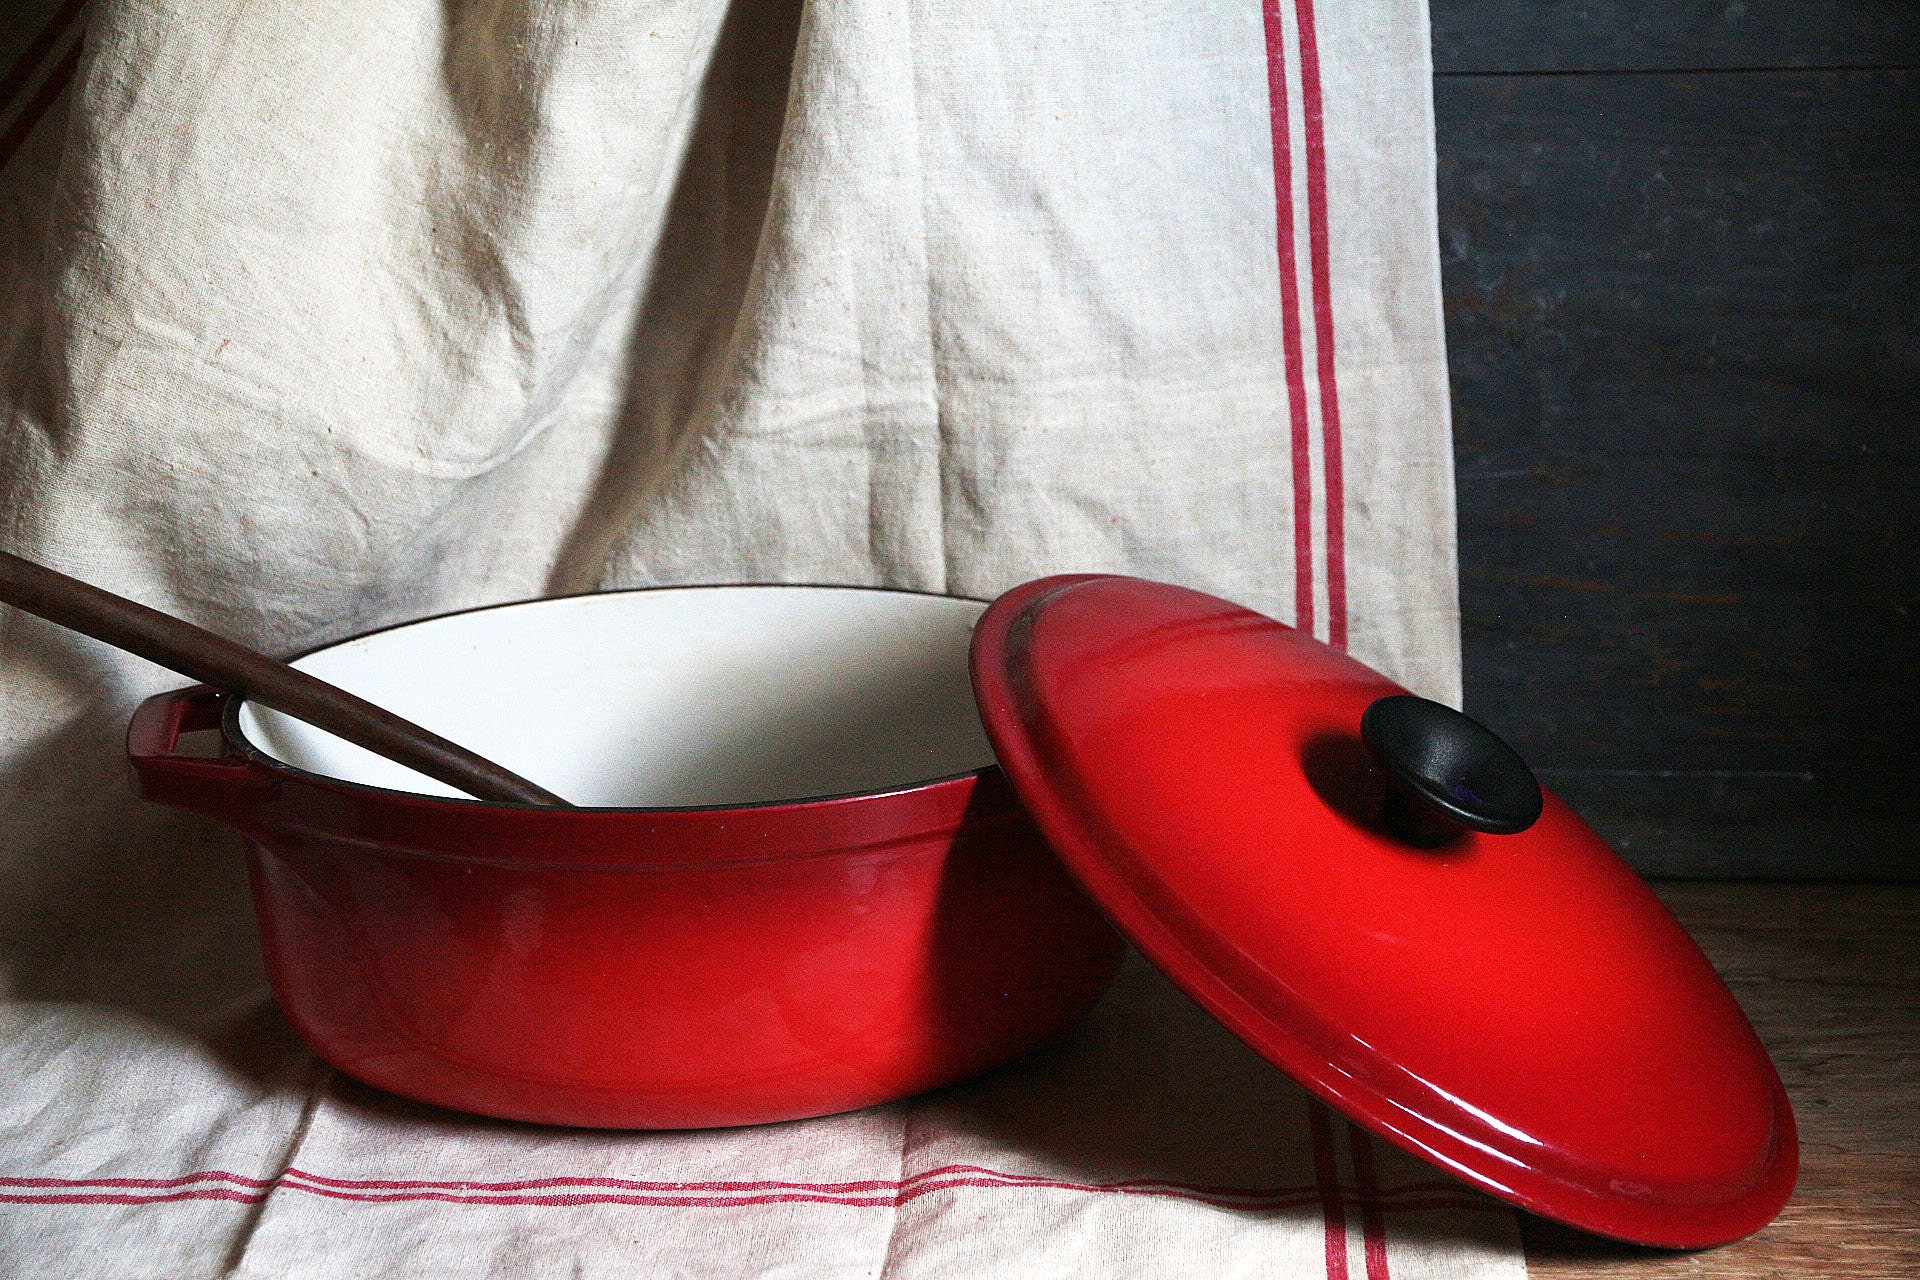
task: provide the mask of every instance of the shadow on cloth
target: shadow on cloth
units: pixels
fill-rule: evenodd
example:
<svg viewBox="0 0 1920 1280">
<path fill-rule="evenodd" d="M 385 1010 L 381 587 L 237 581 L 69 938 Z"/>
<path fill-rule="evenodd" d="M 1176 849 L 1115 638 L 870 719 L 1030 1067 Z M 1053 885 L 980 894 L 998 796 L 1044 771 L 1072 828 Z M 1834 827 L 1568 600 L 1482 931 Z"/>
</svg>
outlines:
<svg viewBox="0 0 1920 1280">
<path fill-rule="evenodd" d="M 591 495 L 555 562 L 548 588 L 557 595 L 601 587 L 609 553 L 642 507 L 672 479 L 694 438 L 701 402 L 718 388 L 749 293 L 771 196 L 802 12 L 799 0 L 745 0 L 730 6 L 718 37 L 656 249 L 650 285 L 641 299 L 628 352 L 629 390 L 619 413 L 620 424 Z"/>
<path fill-rule="evenodd" d="M 208 820 L 141 802 L 131 792 L 123 741 L 134 702 L 99 697 L 27 748 L 11 771 L 0 810 L 0 849 L 6 852 L 7 929 L 0 939 L 0 968 L 11 1000 L 88 1002 L 119 1009 L 196 1036 L 228 1022 L 235 1010 L 265 1001 L 266 984 L 255 938 L 240 839 L 236 833 Z M 81 643 L 16 633 L 22 677 L 84 690 L 123 685 L 104 664 L 96 671 Z M 17 619 L 20 629 L 54 630 L 37 620 Z M 155 672 L 154 689 L 180 680 Z"/>
<path fill-rule="evenodd" d="M 1356 1230 L 1370 1206 L 1383 1211 L 1396 1249 L 1466 1241 L 1495 1251 L 1515 1248 L 1515 1218 L 1511 1209 L 1333 1118 L 1322 1132 L 1337 1175 L 1332 1185 L 1317 1183 L 1313 1105 L 1298 1085 L 1242 1045 L 1136 955 L 1131 958 L 1112 992 L 1090 1016 L 1066 1035 L 1012 1063 L 963 1083 L 892 1106 L 905 1111 L 902 1189 L 942 1169 L 976 1169 L 995 1177 L 951 1185 L 985 1194 L 1020 1189 L 1018 1179 L 1039 1179 L 1062 1191 L 1167 1186 L 1174 1196 L 1231 1215 L 1303 1217 L 1318 1222 L 1327 1193 L 1341 1200 Z M 327 1089 L 331 1101 L 354 1116 L 353 1124 L 389 1133 L 402 1130 L 449 1133 L 511 1149 L 527 1141 L 578 1133 L 597 1151 L 627 1147 L 616 1159 L 625 1177 L 649 1177 L 648 1134 L 592 1133 L 474 1117 L 393 1096 L 337 1075 Z M 1370 1171 L 1360 1176 L 1349 1155 L 1353 1143 L 1369 1143 Z M 793 1126 L 836 1123 L 825 1119 L 788 1122 Z M 678 1143 L 694 1134 L 660 1135 Z"/>
<path fill-rule="evenodd" d="M 0 892 L 5 900 L 5 933 L 0 936 L 0 995 L 30 1002 L 92 1002 L 217 1044 L 234 1010 L 267 1000 L 238 833 L 206 819 L 141 803 L 130 793 L 123 745 L 126 723 L 140 696 L 181 682 L 161 672 L 139 690 L 92 646 L 35 619 L 7 617 L 10 669 L 75 699 L 114 689 L 23 750 L 0 792 Z M 801 9 L 797 0 L 753 0 L 730 7 L 695 114 L 687 157 L 678 176 L 660 250 L 686 269 L 654 274 L 664 283 L 645 298 L 631 355 L 635 383 L 628 417 L 649 426 L 621 434 L 578 529 L 615 536 L 632 505 L 643 501 L 685 407 L 651 402 L 655 385 L 696 385 L 665 370 L 703 367 L 724 352 L 745 290 L 771 181 Z M 559 557 L 554 590 L 592 587 L 606 547 L 580 532 Z"/>
</svg>

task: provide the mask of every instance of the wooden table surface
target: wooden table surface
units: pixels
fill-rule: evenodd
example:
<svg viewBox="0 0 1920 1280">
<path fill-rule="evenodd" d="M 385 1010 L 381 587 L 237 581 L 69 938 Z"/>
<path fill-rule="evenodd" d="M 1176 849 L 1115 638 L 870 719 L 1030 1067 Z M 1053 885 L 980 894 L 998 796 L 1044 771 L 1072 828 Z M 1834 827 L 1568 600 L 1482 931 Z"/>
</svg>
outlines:
<svg viewBox="0 0 1920 1280">
<path fill-rule="evenodd" d="M 1818 1277 L 1824 1280 L 1920 1280 L 1920 886 L 1667 882 L 1654 885 L 1724 974 L 1780 1069 L 1798 1119 L 1803 1163 L 1792 1202 L 1772 1225 L 1741 1242 L 1693 1254 L 1616 1245 L 1523 1214 L 1522 1225 L 1530 1274 L 1541 1280 L 1625 1279 L 1643 1277 L 1735 1278 Z"/>
</svg>

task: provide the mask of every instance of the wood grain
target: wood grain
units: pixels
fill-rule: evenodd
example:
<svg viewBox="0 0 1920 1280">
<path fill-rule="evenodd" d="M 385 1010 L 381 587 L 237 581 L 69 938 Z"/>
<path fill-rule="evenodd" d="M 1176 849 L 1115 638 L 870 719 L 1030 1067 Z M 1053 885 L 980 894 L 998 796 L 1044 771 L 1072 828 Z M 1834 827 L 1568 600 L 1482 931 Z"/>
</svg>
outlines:
<svg viewBox="0 0 1920 1280">
<path fill-rule="evenodd" d="M 1801 1133 L 1803 1168 L 1793 1200 L 1773 1224 L 1745 1240 L 1713 1250 L 1681 1254 L 1614 1244 L 1523 1215 L 1522 1227 L 1530 1274 L 1540 1280 L 1632 1280 L 1682 1276 L 1694 1280 L 1783 1280 L 1797 1276 L 1825 1280 L 1913 1280 L 1920 1275 L 1920 944 L 1920 886 L 1667 882 L 1654 885 L 1724 974 L 1773 1056 L 1793 1101 Z"/>
<path fill-rule="evenodd" d="M 1920 461 L 1911 410 L 1920 393 L 1920 74 L 1899 71 L 1731 75 L 1442 77 L 1436 81 L 1447 342 L 1454 395 L 1467 708 L 1508 739 L 1639 868 L 1652 874 L 1910 878 L 1920 872 L 1920 844 L 1907 812 L 1920 779 Z"/>
<path fill-rule="evenodd" d="M 1661 3 L 1656 0 L 1431 0 L 1435 70 L 1442 73 L 1654 70 L 1869 66 L 1912 66 L 1920 62 L 1920 7 L 1907 0 L 1723 0 L 1719 3 Z"/>
</svg>

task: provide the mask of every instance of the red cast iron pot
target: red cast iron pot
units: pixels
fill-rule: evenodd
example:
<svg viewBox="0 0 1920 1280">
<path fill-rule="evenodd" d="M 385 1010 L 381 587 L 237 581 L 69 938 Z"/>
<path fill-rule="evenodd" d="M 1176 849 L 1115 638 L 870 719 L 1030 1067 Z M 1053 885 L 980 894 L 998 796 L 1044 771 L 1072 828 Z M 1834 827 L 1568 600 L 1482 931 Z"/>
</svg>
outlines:
<svg viewBox="0 0 1920 1280">
<path fill-rule="evenodd" d="M 203 687 L 155 696 L 136 712 L 128 742 L 140 795 L 227 821 L 247 835 L 254 900 L 269 974 L 281 1006 L 316 1053 L 357 1079 L 415 1099 L 503 1118 L 582 1126 L 657 1128 L 752 1124 L 830 1113 L 911 1095 L 986 1069 L 1063 1030 L 1093 1004 L 1115 973 L 1123 943 L 1053 856 L 992 760 L 967 685 L 966 649 L 981 603 L 857 587 L 714 587 L 607 593 L 476 610 L 408 624 L 320 649 L 295 663 L 557 790 L 583 808 L 565 810 L 476 802 L 302 724 Z M 182 735 L 218 729 L 218 755 L 184 753 Z"/>
</svg>

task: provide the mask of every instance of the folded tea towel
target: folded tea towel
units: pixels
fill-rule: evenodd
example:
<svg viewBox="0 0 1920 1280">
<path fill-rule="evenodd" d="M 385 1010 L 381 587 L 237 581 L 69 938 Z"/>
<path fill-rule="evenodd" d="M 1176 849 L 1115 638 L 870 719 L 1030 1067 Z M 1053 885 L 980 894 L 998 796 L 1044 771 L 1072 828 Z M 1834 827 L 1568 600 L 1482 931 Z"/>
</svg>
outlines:
<svg viewBox="0 0 1920 1280">
<path fill-rule="evenodd" d="M 687 581 L 854 581 L 986 597 L 1040 573 L 1114 569 L 1199 586 L 1308 627 L 1433 697 L 1458 696 L 1451 480 L 1439 314 L 1425 5 L 1416 0 L 974 0 L 492 0 L 311 5 L 280 0 L 36 2 L 12 7 L 0 59 L 0 545 L 282 653 L 416 615 L 556 592 Z M 1523 1274 L 1511 1214 L 1346 1126 L 1138 967 L 1068 1040 L 984 1079 L 928 1098 L 816 1121 L 724 1132 L 602 1134 L 480 1121 L 378 1095 L 326 1071 L 292 1040 L 265 993 L 232 836 L 128 796 L 120 740 L 131 705 L 177 677 L 0 609 L 0 1272 L 49 1276 L 1149 1276 L 1508 1277 Z"/>
</svg>

